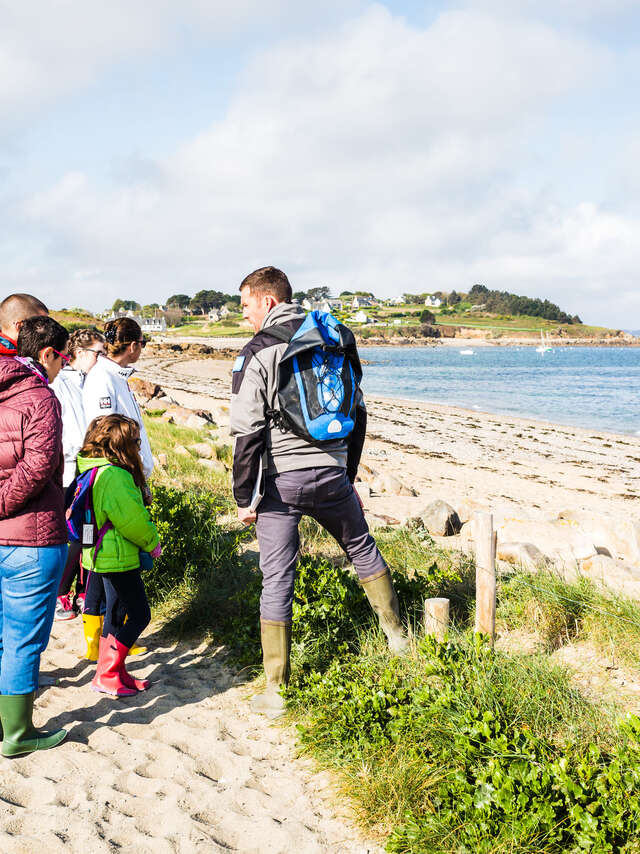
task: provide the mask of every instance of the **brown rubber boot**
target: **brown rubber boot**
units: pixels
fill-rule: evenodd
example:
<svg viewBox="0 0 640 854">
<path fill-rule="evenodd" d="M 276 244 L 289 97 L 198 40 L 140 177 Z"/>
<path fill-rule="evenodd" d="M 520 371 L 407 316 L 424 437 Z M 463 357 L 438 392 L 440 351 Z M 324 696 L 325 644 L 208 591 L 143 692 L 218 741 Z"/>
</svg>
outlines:
<svg viewBox="0 0 640 854">
<path fill-rule="evenodd" d="M 280 688 L 287 685 L 289 680 L 290 666 L 291 626 L 287 625 L 261 621 L 261 640 L 263 652 L 263 664 L 267 683 L 264 693 L 255 695 L 251 700 L 252 709 L 265 715 L 270 719 L 276 719 L 285 713 L 285 700 L 279 695 Z"/>
<path fill-rule="evenodd" d="M 389 650 L 397 654 L 403 654 L 409 651 L 409 642 L 400 619 L 398 599 L 392 584 L 389 572 L 370 580 L 366 580 L 361 583 L 372 608 L 379 618 L 380 625 L 387 638 Z"/>
</svg>

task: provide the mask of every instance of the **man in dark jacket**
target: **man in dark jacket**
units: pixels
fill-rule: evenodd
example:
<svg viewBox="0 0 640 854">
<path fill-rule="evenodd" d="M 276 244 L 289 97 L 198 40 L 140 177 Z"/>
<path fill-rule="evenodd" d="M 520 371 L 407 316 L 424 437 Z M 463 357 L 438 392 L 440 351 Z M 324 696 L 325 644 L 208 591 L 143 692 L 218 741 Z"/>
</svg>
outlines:
<svg viewBox="0 0 640 854">
<path fill-rule="evenodd" d="M 0 302 L 0 356 L 17 356 L 17 342 L 21 325 L 24 320 L 30 317 L 48 315 L 48 309 L 40 300 L 30 294 L 19 293 L 8 296 Z"/>
<path fill-rule="evenodd" d="M 18 358 L 0 358 L 0 718 L 3 730 L 2 755 L 11 756 L 53 747 L 62 741 L 67 733 L 63 730 L 47 733 L 36 731 L 32 723 L 32 710 L 38 683 L 40 657 L 47 645 L 52 625 L 57 591 L 66 555 L 67 536 L 62 485 L 63 460 L 60 404 L 48 385 L 57 375 L 66 357 L 68 332 L 52 318 L 37 316 L 22 321 L 17 344 Z"/>
<path fill-rule="evenodd" d="M 253 700 L 253 707 L 273 718 L 281 714 L 285 706 L 278 689 L 288 681 L 293 592 L 299 544 L 298 527 L 302 514 L 311 516 L 333 535 L 351 560 L 393 652 L 404 652 L 409 645 L 399 618 L 398 603 L 387 566 L 368 529 L 361 503 L 354 486 L 366 431 L 366 408 L 359 392 L 354 429 L 347 439 L 334 439 L 316 445 L 275 423 L 270 413 L 278 408 L 278 364 L 288 346 L 272 329 L 276 326 L 293 334 L 305 320 L 305 310 L 291 303 L 292 289 L 285 274 L 274 267 L 259 268 L 244 279 L 240 287 L 244 315 L 256 333 L 237 358 L 232 375 L 231 433 L 234 438 L 233 487 L 240 522 L 256 522 L 263 586 L 260 608 L 264 670 L 267 678 L 267 691 Z M 260 499 L 261 472 L 266 472 L 264 495 Z"/>
</svg>

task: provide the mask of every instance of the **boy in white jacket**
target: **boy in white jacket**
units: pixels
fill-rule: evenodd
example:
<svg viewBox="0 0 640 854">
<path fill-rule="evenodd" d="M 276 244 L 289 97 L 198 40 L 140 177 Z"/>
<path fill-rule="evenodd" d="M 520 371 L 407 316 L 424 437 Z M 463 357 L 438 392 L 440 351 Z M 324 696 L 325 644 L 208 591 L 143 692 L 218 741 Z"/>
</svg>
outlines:
<svg viewBox="0 0 640 854">
<path fill-rule="evenodd" d="M 69 363 L 61 370 L 51 386 L 61 405 L 63 426 L 63 444 L 64 462 L 63 487 L 69 487 L 76 475 L 76 460 L 78 453 L 84 442 L 87 424 L 83 404 L 82 391 L 86 376 L 95 367 L 98 357 L 105 354 L 104 336 L 96 330 L 88 328 L 74 331 L 69 338 Z M 76 615 L 70 595 L 71 587 L 79 571 L 80 549 L 73 544 L 69 548 L 66 564 L 59 587 L 55 613 L 55 620 L 72 620 Z M 83 607 L 83 585 L 81 580 L 76 586 L 76 604 L 81 612 Z"/>
</svg>

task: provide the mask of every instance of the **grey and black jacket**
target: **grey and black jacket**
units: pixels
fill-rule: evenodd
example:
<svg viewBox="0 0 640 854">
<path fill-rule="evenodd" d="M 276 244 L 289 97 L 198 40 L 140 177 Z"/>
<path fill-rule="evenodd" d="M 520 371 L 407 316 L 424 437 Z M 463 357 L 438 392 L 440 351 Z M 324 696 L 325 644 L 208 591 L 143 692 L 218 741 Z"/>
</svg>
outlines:
<svg viewBox="0 0 640 854">
<path fill-rule="evenodd" d="M 346 468 L 351 482 L 355 480 L 366 432 L 366 411 L 361 392 L 358 401 L 355 429 L 348 438 L 315 445 L 296 435 L 275 425 L 267 413 L 278 408 L 278 364 L 288 345 L 269 332 L 270 327 L 282 326 L 294 333 L 305 319 L 306 313 L 300 306 L 282 302 L 272 309 L 264 319 L 261 329 L 242 350 L 233 366 L 230 429 L 234 442 L 233 473 L 233 491 L 235 500 L 239 507 L 249 507 L 262 462 L 266 464 L 267 475 L 300 469 L 331 466 Z"/>
</svg>

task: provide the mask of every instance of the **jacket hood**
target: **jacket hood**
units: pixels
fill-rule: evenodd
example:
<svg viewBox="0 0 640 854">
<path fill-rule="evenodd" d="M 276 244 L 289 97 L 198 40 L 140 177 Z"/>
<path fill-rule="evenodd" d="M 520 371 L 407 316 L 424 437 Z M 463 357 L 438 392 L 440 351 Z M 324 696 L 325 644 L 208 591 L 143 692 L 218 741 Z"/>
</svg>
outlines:
<svg viewBox="0 0 640 854">
<path fill-rule="evenodd" d="M 306 314 L 305 310 L 299 305 L 288 303 L 279 303 L 266 315 L 261 326 L 261 330 L 292 320 L 305 318 Z"/>
<path fill-rule="evenodd" d="M 111 461 L 103 457 L 94 458 L 78 456 L 77 459 L 77 463 L 79 472 L 82 473 L 90 469 L 98 467 L 99 468 L 112 465 Z"/>
<path fill-rule="evenodd" d="M 47 387 L 48 381 L 35 366 L 31 367 L 11 357 L 0 357 L 0 403 L 5 403 L 13 397 L 26 391 Z"/>
</svg>

